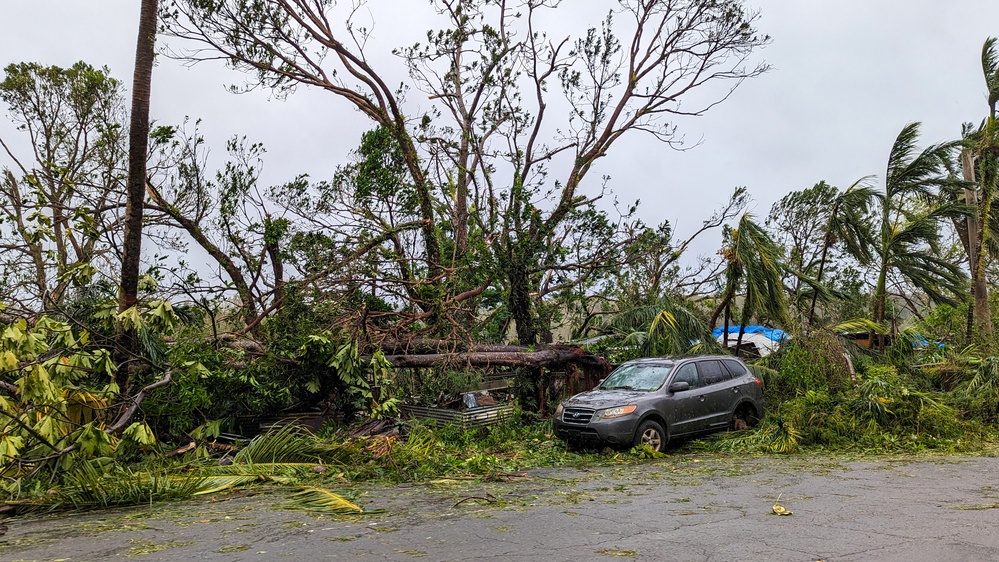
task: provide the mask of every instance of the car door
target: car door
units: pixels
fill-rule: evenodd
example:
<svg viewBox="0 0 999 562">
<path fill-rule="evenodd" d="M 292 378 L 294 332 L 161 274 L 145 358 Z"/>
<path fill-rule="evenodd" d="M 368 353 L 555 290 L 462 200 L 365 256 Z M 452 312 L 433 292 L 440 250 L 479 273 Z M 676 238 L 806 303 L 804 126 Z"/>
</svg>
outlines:
<svg viewBox="0 0 999 562">
<path fill-rule="evenodd" d="M 706 430 L 708 421 L 708 410 L 705 406 L 707 392 L 702 386 L 699 373 L 696 367 L 697 362 L 686 362 L 675 369 L 668 383 L 661 391 L 666 393 L 663 410 L 664 418 L 668 421 L 670 436 L 695 433 Z M 672 392 L 668 389 L 674 382 L 686 382 L 691 386 L 688 390 Z"/>
<path fill-rule="evenodd" d="M 699 361 L 696 363 L 703 392 L 703 400 L 705 423 L 705 429 L 715 429 L 728 427 L 730 421 L 730 417 L 740 396 L 736 382 L 732 380 L 732 375 L 719 360 L 712 359 Z"/>
</svg>

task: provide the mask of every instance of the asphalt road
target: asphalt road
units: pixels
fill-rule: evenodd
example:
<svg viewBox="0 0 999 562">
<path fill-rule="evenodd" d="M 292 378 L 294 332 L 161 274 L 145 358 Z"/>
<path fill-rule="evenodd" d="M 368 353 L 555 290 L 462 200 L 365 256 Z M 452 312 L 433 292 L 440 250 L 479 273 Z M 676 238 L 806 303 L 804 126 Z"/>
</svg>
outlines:
<svg viewBox="0 0 999 562">
<path fill-rule="evenodd" d="M 361 516 L 333 517 L 283 509 L 285 498 L 281 490 L 107 512 L 6 520 L 10 528 L 0 544 L 0 560 L 98 560 L 121 559 L 176 561 L 307 560 L 418 560 L 583 561 L 613 559 L 688 561 L 999 561 L 999 458 L 953 458 L 847 461 L 816 456 L 745 460 L 714 456 L 685 455 L 644 462 L 602 466 L 589 470 L 559 469 L 536 471 L 501 482 L 446 480 L 412 486 L 356 488 L 358 502 L 372 513 Z M 775 516 L 771 509 L 778 497 L 791 516 Z"/>
</svg>

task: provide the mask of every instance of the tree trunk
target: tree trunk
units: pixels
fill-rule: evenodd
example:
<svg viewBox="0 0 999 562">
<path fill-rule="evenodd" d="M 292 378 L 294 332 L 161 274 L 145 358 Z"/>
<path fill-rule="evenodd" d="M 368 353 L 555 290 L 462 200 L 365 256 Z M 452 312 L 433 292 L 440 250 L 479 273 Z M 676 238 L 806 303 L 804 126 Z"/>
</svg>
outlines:
<svg viewBox="0 0 999 562">
<path fill-rule="evenodd" d="M 141 251 L 143 211 L 146 181 L 146 161 L 149 132 L 149 111 L 158 5 L 158 0 L 142 0 L 137 36 L 130 119 L 129 144 L 129 167 L 126 186 L 126 202 L 122 264 L 119 297 L 119 313 L 136 305 Z M 127 360 L 136 352 L 137 343 L 135 330 L 119 328 L 118 348 L 120 356 Z M 119 386 L 124 393 L 128 378 L 129 367 L 120 366 L 116 378 Z"/>
<path fill-rule="evenodd" d="M 820 258 L 816 281 L 817 285 L 821 284 L 828 250 L 831 245 L 828 232 L 824 240 L 824 244 Z M 817 288 L 813 288 L 813 296 L 811 301 L 808 319 L 808 324 L 810 328 L 814 320 L 814 314 L 817 300 L 818 292 Z"/>
<path fill-rule="evenodd" d="M 508 266 L 508 277 L 509 283 L 508 306 L 511 316 L 515 322 L 518 342 L 522 345 L 533 345 L 537 343 L 537 331 L 532 311 L 530 295 L 530 276 L 527 266 L 520 255 L 511 255 Z M 517 247 L 513 251 L 518 251 Z"/>
<path fill-rule="evenodd" d="M 722 312 L 725 312 L 731 301 L 734 296 L 734 289 L 733 289 L 726 292 L 723 298 L 714 311 L 709 321 L 709 327 L 713 329 L 718 320 L 719 316 L 721 316 Z"/>
<path fill-rule="evenodd" d="M 988 300 L 988 286 L 985 278 L 984 255 L 983 245 L 985 234 L 979 215 L 979 204 L 976 187 L 964 189 L 965 201 L 972 213 L 966 217 L 969 245 L 968 243 L 969 266 L 972 283 L 972 311 L 969 316 L 980 337 L 989 337 L 992 333 L 991 313 Z M 971 150 L 964 150 L 961 155 L 963 179 L 968 182 L 976 182 L 973 158 Z M 967 335 L 969 344 L 973 335 L 970 329 Z"/>
<path fill-rule="evenodd" d="M 885 260 L 882 264 L 875 291 L 874 302 L 873 321 L 878 324 L 883 324 L 886 313 L 886 303 L 887 297 L 886 282 L 888 265 Z M 881 349 L 885 340 L 884 336 L 871 331 L 870 335 L 871 349 Z M 877 345 L 874 344 L 877 340 Z"/>
<path fill-rule="evenodd" d="M 736 344 L 736 357 L 741 357 L 741 347 L 745 330 L 745 320 L 743 320 L 740 325 L 739 331 Z"/>
<path fill-rule="evenodd" d="M 465 352 L 527 352 L 532 350 L 529 346 L 496 344 L 483 344 L 460 340 L 452 340 L 425 338 L 415 338 L 408 340 L 386 340 L 378 343 L 378 347 L 387 354 L 419 354 L 423 353 L 438 354 L 443 354 Z"/>
<path fill-rule="evenodd" d="M 727 351 L 729 342 L 729 330 L 731 318 L 731 310 L 730 304 L 726 304 L 725 309 L 724 317 L 723 338 L 723 346 Z"/>
<path fill-rule="evenodd" d="M 243 274 L 231 257 L 209 239 L 201 228 L 199 224 L 184 216 L 168 203 L 153 186 L 148 185 L 149 195 L 153 202 L 151 208 L 161 211 L 169 216 L 195 240 L 201 248 L 211 256 L 226 273 L 234 288 L 239 296 L 243 321 L 248 326 L 256 325 L 259 315 L 253 296 Z M 255 334 L 255 329 L 250 331 Z"/>
<path fill-rule="evenodd" d="M 265 239 L 266 250 L 270 258 L 274 277 L 273 300 L 275 310 L 279 310 L 283 307 L 283 303 L 285 295 L 285 285 L 284 275 L 283 258 L 281 254 L 277 237 L 272 236 Z"/>
<path fill-rule="evenodd" d="M 525 367 L 535 369 L 567 364 L 576 364 L 592 368 L 603 369 L 606 373 L 610 373 L 611 365 L 602 357 L 588 353 L 578 347 L 561 346 L 533 352 L 478 352 L 412 355 L 386 355 L 386 360 L 397 368 L 425 368 L 460 365 L 482 367 L 505 366 L 512 367 Z"/>
</svg>

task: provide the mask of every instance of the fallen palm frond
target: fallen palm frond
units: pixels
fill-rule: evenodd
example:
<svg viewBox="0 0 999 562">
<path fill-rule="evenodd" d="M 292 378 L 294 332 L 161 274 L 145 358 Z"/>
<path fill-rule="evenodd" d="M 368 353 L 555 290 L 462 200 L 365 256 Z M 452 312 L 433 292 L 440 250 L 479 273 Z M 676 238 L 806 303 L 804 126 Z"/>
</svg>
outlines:
<svg viewBox="0 0 999 562">
<path fill-rule="evenodd" d="M 302 463 L 255 463 L 251 465 L 243 464 L 235 464 L 218 466 L 202 469 L 202 473 L 224 476 L 228 475 L 261 476 L 267 477 L 276 476 L 294 476 L 309 473 L 321 473 L 326 471 L 326 465 L 313 462 L 304 462 Z"/>
<path fill-rule="evenodd" d="M 335 513 L 365 513 L 362 508 L 343 497 L 323 488 L 306 487 L 301 491 L 291 496 L 291 500 L 287 506 L 292 509 L 314 510 Z"/>
<path fill-rule="evenodd" d="M 234 456 L 233 464 L 245 464 L 317 461 L 316 442 L 306 430 L 297 425 L 287 425 L 257 436 Z"/>
<path fill-rule="evenodd" d="M 201 487 L 192 495 L 203 495 L 215 493 L 252 483 L 262 482 L 268 480 L 268 477 L 257 475 L 220 475 L 218 476 L 208 476 L 203 478 L 201 482 Z"/>
<path fill-rule="evenodd" d="M 779 414 L 768 417 L 754 432 L 744 435 L 736 434 L 722 438 L 714 447 L 717 450 L 731 452 L 750 450 L 781 454 L 795 452 L 798 448 L 802 436 L 800 431 L 784 416 Z"/>
<path fill-rule="evenodd" d="M 34 499 L 31 504 L 19 503 L 22 507 L 27 505 L 43 508 L 56 508 L 66 505 L 76 509 L 91 508 L 101 508 L 148 503 L 156 501 L 174 500 L 192 497 L 203 485 L 203 477 L 195 475 L 184 477 L 171 476 L 164 468 L 151 471 L 135 471 L 112 464 L 109 472 L 91 462 L 78 464 L 65 478 L 63 487 L 55 494 Z"/>
<path fill-rule="evenodd" d="M 296 463 L 326 464 L 330 463 L 345 464 L 356 454 L 357 447 L 348 443 L 338 444 L 323 443 L 305 428 L 293 424 L 277 428 L 257 436 L 233 457 L 233 464 L 253 465 L 260 464 L 268 464 L 272 465 Z"/>
</svg>

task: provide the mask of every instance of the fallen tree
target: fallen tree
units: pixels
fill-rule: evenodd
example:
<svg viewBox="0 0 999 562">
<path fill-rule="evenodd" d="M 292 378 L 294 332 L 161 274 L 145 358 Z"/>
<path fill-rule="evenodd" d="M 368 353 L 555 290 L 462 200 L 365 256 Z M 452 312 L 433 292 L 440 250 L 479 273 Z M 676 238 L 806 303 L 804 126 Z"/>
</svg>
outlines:
<svg viewBox="0 0 999 562">
<path fill-rule="evenodd" d="M 545 368 L 550 369 L 572 364 L 580 366 L 588 370 L 599 370 L 609 374 L 612 366 L 605 358 L 588 352 L 577 346 L 555 346 L 532 351 L 530 348 L 515 346 L 501 346 L 505 350 L 498 351 L 475 350 L 466 352 L 386 355 L 385 359 L 393 366 L 399 368 L 428 368 L 459 365 L 474 367 L 525 367 L 535 369 Z"/>
</svg>

